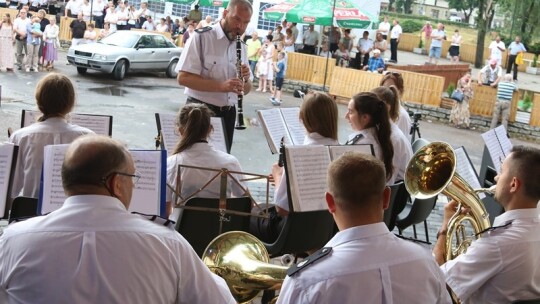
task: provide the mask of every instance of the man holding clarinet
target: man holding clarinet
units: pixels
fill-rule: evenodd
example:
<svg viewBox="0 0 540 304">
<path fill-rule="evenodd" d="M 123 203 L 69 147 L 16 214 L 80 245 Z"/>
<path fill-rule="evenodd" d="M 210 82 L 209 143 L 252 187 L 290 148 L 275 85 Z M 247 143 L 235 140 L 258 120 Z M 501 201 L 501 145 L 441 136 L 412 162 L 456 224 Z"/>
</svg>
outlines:
<svg viewBox="0 0 540 304">
<path fill-rule="evenodd" d="M 239 120 L 243 120 L 241 102 L 243 96 L 251 91 L 253 76 L 249 67 L 247 56 L 247 48 L 245 44 L 237 45 L 237 36 L 242 35 L 245 31 L 253 13 L 252 5 L 246 0 L 230 0 L 228 7 L 224 10 L 222 20 L 214 25 L 196 30 L 196 34 L 189 39 L 183 51 L 176 69 L 178 73 L 178 84 L 186 87 L 187 103 L 204 103 L 214 112 L 215 116 L 224 118 L 228 152 L 231 149 L 236 121 L 236 104 L 238 104 Z M 237 121 L 237 129 L 245 128 L 243 121 Z M 237 52 L 238 45 L 242 50 Z"/>
</svg>

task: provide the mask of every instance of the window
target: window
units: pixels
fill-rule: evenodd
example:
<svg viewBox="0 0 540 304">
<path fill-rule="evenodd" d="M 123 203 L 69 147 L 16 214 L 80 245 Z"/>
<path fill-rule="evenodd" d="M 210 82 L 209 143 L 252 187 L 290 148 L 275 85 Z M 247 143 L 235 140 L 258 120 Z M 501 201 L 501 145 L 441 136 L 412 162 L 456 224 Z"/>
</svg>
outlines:
<svg viewBox="0 0 540 304">
<path fill-rule="evenodd" d="M 166 40 L 163 36 L 159 36 L 155 35 L 157 36 L 153 36 L 154 47 L 159 48 L 167 48 L 169 47 Z"/>
<path fill-rule="evenodd" d="M 263 18 L 263 11 L 268 8 L 273 6 L 274 4 L 263 2 L 261 2 L 260 5 L 258 22 L 257 27 L 257 29 L 264 30 L 274 30 L 280 23 L 280 22 L 268 20 Z"/>
<path fill-rule="evenodd" d="M 187 16 L 189 12 L 191 9 L 190 5 L 180 4 L 174 3 L 173 5 L 172 14 L 175 16 L 183 17 Z"/>
<path fill-rule="evenodd" d="M 203 21 L 209 14 L 212 18 L 212 22 L 216 22 L 219 16 L 219 7 L 206 7 L 202 6 L 198 8 L 202 13 L 202 17 Z"/>
</svg>

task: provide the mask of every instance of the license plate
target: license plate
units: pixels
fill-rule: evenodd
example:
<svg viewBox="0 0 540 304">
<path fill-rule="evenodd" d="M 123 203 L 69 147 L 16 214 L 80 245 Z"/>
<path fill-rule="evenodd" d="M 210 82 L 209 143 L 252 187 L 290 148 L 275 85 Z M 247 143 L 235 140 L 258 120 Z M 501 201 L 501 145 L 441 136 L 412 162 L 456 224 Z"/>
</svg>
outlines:
<svg viewBox="0 0 540 304">
<path fill-rule="evenodd" d="M 75 58 L 74 62 L 75 61 L 77 63 L 84 64 L 88 64 L 88 60 L 86 59 Z"/>
</svg>

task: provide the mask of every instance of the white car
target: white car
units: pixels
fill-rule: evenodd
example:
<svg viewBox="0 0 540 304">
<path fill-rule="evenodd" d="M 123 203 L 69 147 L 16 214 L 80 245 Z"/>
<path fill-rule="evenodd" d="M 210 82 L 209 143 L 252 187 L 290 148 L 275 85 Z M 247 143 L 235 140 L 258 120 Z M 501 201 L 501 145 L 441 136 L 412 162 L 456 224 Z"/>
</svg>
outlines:
<svg viewBox="0 0 540 304">
<path fill-rule="evenodd" d="M 455 22 L 461 22 L 463 21 L 461 17 L 456 15 L 451 15 L 449 18 L 450 21 Z"/>
<path fill-rule="evenodd" d="M 122 80 L 129 71 L 142 71 L 165 72 L 168 77 L 174 78 L 178 75 L 175 71 L 182 49 L 175 45 L 161 34 L 151 33 L 143 31 L 118 31 L 94 43 L 84 44 L 70 47 L 68 51 L 67 58 L 68 62 L 75 66 L 79 74 L 85 74 L 89 68 L 111 74 L 115 80 Z"/>
</svg>

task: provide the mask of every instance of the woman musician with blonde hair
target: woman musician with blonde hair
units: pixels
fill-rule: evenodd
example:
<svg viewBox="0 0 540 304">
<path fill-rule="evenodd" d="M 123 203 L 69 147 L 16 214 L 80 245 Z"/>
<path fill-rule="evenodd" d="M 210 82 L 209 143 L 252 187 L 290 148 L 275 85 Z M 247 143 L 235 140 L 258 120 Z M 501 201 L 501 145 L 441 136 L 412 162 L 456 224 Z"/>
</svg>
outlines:
<svg viewBox="0 0 540 304">
<path fill-rule="evenodd" d="M 180 169 L 182 175 L 178 176 L 178 165 L 185 165 L 215 169 L 219 170 L 223 168 L 233 171 L 242 171 L 239 162 L 234 156 L 215 149 L 208 141 L 209 136 L 213 130 L 211 123 L 212 112 L 205 104 L 191 103 L 185 105 L 179 112 L 176 121 L 177 130 L 181 137 L 172 154 L 167 160 L 167 184 L 173 187 L 184 199 L 190 196 L 205 185 L 218 172 L 184 167 Z M 220 194 L 220 179 L 217 178 L 195 196 L 199 197 L 218 198 Z M 227 181 L 228 196 L 239 197 L 246 191 L 229 177 Z M 179 198 L 168 188 L 166 198 L 168 208 L 167 213 L 171 211 L 172 204 L 176 202 Z M 180 209 L 176 209 L 170 218 L 176 221 L 180 213 Z M 244 177 L 233 173 L 234 178 L 239 181 Z M 179 182 L 181 180 L 181 190 Z"/>
</svg>

